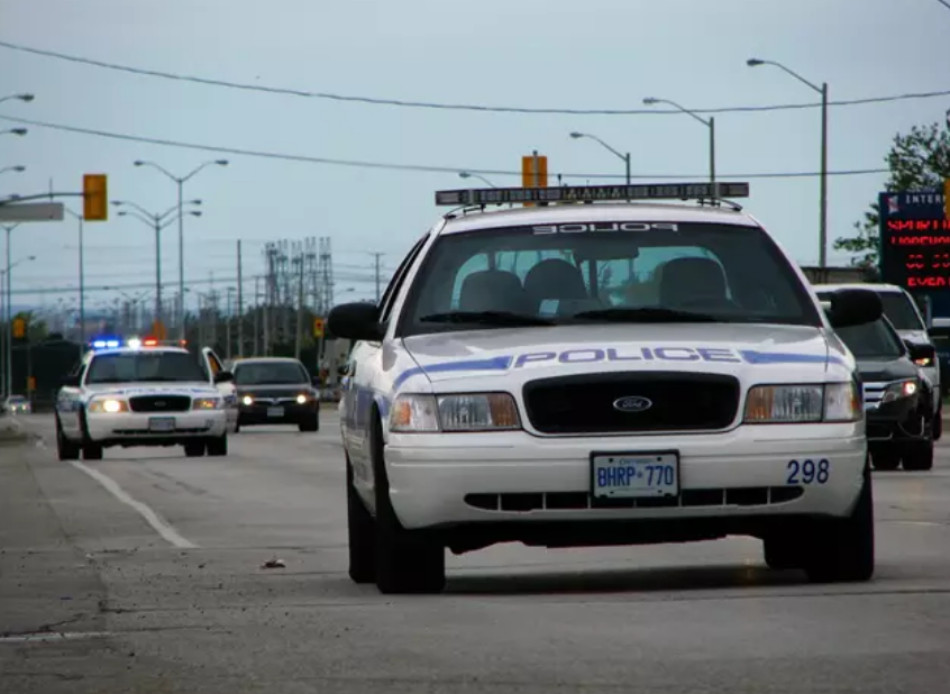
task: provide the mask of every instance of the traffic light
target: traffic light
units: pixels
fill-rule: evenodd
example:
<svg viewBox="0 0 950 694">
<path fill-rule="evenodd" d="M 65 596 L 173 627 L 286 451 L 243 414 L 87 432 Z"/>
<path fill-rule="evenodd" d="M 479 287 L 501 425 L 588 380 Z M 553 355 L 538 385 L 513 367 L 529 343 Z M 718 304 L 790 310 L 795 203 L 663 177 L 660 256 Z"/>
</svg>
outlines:
<svg viewBox="0 0 950 694">
<path fill-rule="evenodd" d="M 83 179 L 83 217 L 85 221 L 107 221 L 108 215 L 107 178 L 106 174 L 84 174 Z"/>
<path fill-rule="evenodd" d="M 26 338 L 27 322 L 23 317 L 14 317 L 12 324 L 12 337 L 15 339 L 22 339 Z"/>
<path fill-rule="evenodd" d="M 539 155 L 536 152 L 531 155 L 522 156 L 522 187 L 527 188 L 546 188 L 548 185 L 548 165 L 547 156 Z M 526 202 L 522 205 L 526 207 L 536 205 L 532 202 Z"/>
<path fill-rule="evenodd" d="M 325 331 L 325 322 L 323 318 L 317 317 L 313 319 L 313 336 L 316 338 L 320 338 L 324 337 Z"/>
</svg>

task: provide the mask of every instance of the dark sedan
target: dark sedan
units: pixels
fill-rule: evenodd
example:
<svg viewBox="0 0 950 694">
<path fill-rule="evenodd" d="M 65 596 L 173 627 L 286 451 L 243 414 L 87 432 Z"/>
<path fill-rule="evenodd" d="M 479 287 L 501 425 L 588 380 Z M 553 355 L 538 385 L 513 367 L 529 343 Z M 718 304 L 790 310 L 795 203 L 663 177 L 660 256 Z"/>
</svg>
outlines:
<svg viewBox="0 0 950 694">
<path fill-rule="evenodd" d="M 259 424 L 296 424 L 301 432 L 313 432 L 319 430 L 319 419 L 320 395 L 315 383 L 302 363 L 298 359 L 274 357 L 244 359 L 237 362 L 233 369 L 239 409 L 237 427 Z"/>
</svg>

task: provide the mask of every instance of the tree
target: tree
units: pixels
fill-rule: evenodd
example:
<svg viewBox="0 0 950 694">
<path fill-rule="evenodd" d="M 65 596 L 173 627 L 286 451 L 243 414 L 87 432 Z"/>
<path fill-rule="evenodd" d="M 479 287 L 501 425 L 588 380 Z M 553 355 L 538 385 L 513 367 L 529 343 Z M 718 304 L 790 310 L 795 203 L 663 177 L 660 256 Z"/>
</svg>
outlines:
<svg viewBox="0 0 950 694">
<path fill-rule="evenodd" d="M 950 113 L 947 126 L 936 123 L 924 126 L 913 126 L 908 134 L 896 134 L 891 149 L 885 159 L 890 170 L 890 176 L 885 184 L 885 190 L 889 192 L 901 192 L 911 190 L 942 190 L 944 178 L 950 178 Z M 872 269 L 877 267 L 879 247 L 879 210 L 876 200 L 865 213 L 863 220 L 854 223 L 855 236 L 835 238 L 833 248 L 853 254 L 852 265 Z"/>
</svg>

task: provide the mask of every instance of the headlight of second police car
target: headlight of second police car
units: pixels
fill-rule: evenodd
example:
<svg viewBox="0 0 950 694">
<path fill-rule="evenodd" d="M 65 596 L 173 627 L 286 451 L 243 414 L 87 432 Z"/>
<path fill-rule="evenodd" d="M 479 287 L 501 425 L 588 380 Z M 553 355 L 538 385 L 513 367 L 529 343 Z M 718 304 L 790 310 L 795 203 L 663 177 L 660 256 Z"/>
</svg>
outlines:
<svg viewBox="0 0 950 694">
<path fill-rule="evenodd" d="M 192 409 L 197 410 L 216 410 L 222 408 L 222 402 L 221 398 L 211 397 L 194 398 L 192 404 Z"/>
<path fill-rule="evenodd" d="M 435 394 L 406 394 L 398 396 L 393 405 L 390 416 L 390 430 L 394 432 L 407 433 L 508 431 L 521 429 L 520 417 L 513 396 L 507 393 Z"/>
<path fill-rule="evenodd" d="M 129 408 L 127 400 L 118 398 L 107 397 L 94 399 L 88 405 L 87 410 L 89 413 L 102 414 L 112 414 L 128 412 Z"/>
<path fill-rule="evenodd" d="M 854 382 L 841 383 L 789 385 L 763 385 L 750 388 L 746 401 L 744 422 L 750 424 L 826 422 L 853 422 L 863 417 L 863 409 L 857 386 Z"/>
</svg>

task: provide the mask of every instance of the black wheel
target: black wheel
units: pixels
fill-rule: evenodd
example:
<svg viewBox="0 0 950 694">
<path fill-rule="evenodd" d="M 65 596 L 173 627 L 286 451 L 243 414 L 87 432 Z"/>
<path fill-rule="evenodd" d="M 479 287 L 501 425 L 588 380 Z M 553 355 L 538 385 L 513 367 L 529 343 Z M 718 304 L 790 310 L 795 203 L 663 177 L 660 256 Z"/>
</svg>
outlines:
<svg viewBox="0 0 950 694">
<path fill-rule="evenodd" d="M 241 429 L 241 420 L 239 416 L 236 420 L 235 425 L 233 432 L 234 433 L 239 433 Z"/>
<path fill-rule="evenodd" d="M 317 432 L 319 429 L 319 412 L 315 412 L 307 416 L 299 422 L 299 430 L 302 432 Z"/>
<path fill-rule="evenodd" d="M 375 522 L 354 488 L 352 467 L 347 457 L 346 466 L 348 533 L 349 559 L 349 576 L 356 583 L 373 583 L 376 579 L 375 552 Z"/>
<path fill-rule="evenodd" d="M 794 538 L 787 535 L 775 535 L 764 538 L 763 545 L 765 562 L 770 569 L 777 570 L 783 570 L 799 568 L 802 566 L 802 561 L 800 549 Z"/>
<path fill-rule="evenodd" d="M 909 445 L 904 449 L 903 456 L 903 468 L 907 471 L 923 471 L 932 469 L 934 460 L 934 447 L 932 441 L 920 441 Z"/>
<path fill-rule="evenodd" d="M 63 432 L 58 417 L 56 423 L 56 438 L 58 458 L 60 461 L 71 460 L 75 460 L 79 459 L 80 449 L 79 445 L 69 441 L 65 436 Z"/>
<path fill-rule="evenodd" d="M 205 441 L 194 441 L 192 442 L 188 442 L 184 444 L 184 449 L 186 457 L 199 457 L 204 455 L 205 451 Z"/>
<path fill-rule="evenodd" d="M 415 593 L 437 593 L 443 590 L 445 582 L 445 548 L 419 531 L 406 530 L 401 525 L 391 503 L 388 480 L 385 469 L 382 430 L 378 412 L 374 412 L 371 433 L 371 445 L 374 479 L 376 514 L 375 553 L 376 581 L 379 591 L 384 594 Z"/>
<path fill-rule="evenodd" d="M 817 582 L 867 581 L 873 576 L 875 562 L 875 547 L 872 486 L 869 470 L 865 470 L 862 488 L 851 512 L 847 517 L 820 522 L 810 538 L 810 545 L 806 545 L 805 569 L 810 581 Z"/>
<path fill-rule="evenodd" d="M 103 457 L 103 448 L 100 444 L 89 442 L 82 445 L 82 457 L 86 460 L 101 460 Z"/>
<path fill-rule="evenodd" d="M 932 423 L 932 437 L 934 441 L 938 441 L 942 436 L 942 401 L 934 417 Z"/>
<path fill-rule="evenodd" d="M 871 458 L 874 470 L 889 471 L 897 470 L 900 464 L 900 456 L 895 450 L 885 449 L 872 452 Z"/>
<path fill-rule="evenodd" d="M 227 442 L 227 435 L 225 434 L 220 437 L 209 439 L 206 445 L 207 454 L 210 456 L 226 456 L 228 451 Z"/>
</svg>

